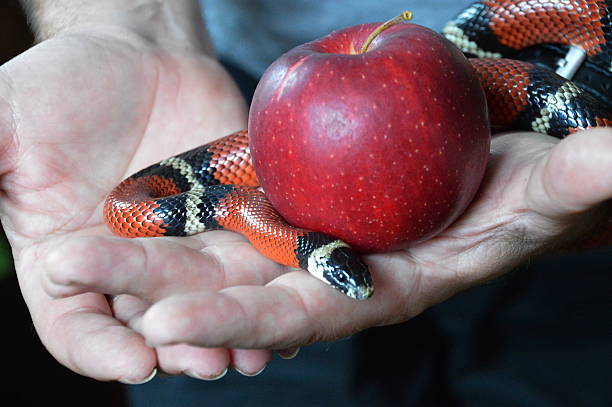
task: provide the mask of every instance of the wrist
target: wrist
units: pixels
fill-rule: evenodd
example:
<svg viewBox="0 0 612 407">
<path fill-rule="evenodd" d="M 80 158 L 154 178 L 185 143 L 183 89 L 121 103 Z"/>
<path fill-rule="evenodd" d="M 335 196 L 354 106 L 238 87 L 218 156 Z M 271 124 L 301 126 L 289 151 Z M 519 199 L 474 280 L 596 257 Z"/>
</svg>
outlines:
<svg viewBox="0 0 612 407">
<path fill-rule="evenodd" d="M 132 1 L 118 0 L 62 0 L 50 2 L 46 0 L 22 0 L 26 9 L 38 42 L 64 34 L 108 30 L 116 30 L 134 34 L 157 46 L 179 50 L 192 51 L 212 55 L 213 49 L 202 20 L 201 11 L 197 0 L 175 0 L 171 1 L 149 0 L 136 0 Z"/>
</svg>

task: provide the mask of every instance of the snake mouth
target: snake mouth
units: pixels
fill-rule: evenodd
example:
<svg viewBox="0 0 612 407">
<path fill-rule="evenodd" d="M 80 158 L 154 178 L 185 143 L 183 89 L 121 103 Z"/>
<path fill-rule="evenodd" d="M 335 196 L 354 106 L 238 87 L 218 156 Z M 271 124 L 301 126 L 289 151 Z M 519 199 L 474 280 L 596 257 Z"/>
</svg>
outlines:
<svg viewBox="0 0 612 407">
<path fill-rule="evenodd" d="M 341 241 L 336 241 L 329 246 L 324 255 L 316 256 L 316 261 L 312 261 L 309 265 L 308 270 L 311 274 L 353 299 L 362 300 L 371 297 L 374 291 L 372 280 L 368 267 L 350 247 Z"/>
<path fill-rule="evenodd" d="M 362 300 L 370 298 L 374 292 L 374 287 L 371 285 L 367 286 L 365 285 L 361 285 L 356 288 L 357 289 L 353 288 L 347 289 L 344 293 L 351 298 L 358 300 Z"/>
</svg>

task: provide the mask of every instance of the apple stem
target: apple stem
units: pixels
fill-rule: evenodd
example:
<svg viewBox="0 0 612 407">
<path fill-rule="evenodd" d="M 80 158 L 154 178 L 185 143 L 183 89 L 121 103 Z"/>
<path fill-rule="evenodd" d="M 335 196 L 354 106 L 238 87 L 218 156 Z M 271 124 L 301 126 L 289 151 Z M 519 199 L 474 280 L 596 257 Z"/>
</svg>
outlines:
<svg viewBox="0 0 612 407">
<path fill-rule="evenodd" d="M 379 26 L 370 34 L 361 48 L 360 53 L 366 53 L 370 45 L 377 36 L 384 31 L 394 25 L 398 23 L 411 20 L 413 16 L 413 13 L 409 11 L 404 11 L 403 13 L 385 22 Z"/>
</svg>

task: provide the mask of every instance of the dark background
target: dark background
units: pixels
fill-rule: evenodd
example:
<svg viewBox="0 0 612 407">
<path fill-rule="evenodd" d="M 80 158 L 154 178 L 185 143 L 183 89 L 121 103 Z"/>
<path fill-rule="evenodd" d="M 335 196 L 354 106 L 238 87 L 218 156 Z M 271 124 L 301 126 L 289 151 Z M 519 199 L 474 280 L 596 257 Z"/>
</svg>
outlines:
<svg viewBox="0 0 612 407">
<path fill-rule="evenodd" d="M 0 359 L 3 363 L 4 377 L 0 383 L 0 405 L 29 406 L 58 405 L 75 406 L 125 406 L 121 385 L 114 383 L 105 383 L 82 377 L 62 366 L 47 352 L 37 337 L 27 309 L 23 301 L 14 273 L 8 245 L 2 231 L 0 250 L 0 291 L 0 307 L 4 321 L 0 346 Z M 0 4 L 0 65 L 27 49 L 33 44 L 33 37 L 27 25 L 26 19 L 17 0 L 2 0 Z"/>
</svg>

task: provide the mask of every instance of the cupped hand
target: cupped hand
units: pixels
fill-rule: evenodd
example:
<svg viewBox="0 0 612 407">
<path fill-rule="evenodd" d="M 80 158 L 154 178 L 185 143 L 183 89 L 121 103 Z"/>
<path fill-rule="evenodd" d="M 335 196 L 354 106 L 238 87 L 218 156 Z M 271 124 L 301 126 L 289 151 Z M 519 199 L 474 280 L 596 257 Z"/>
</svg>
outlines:
<svg viewBox="0 0 612 407">
<path fill-rule="evenodd" d="M 439 236 L 408 249 L 390 253 L 367 256 L 376 289 L 372 298 L 361 301 L 352 300 L 301 271 L 287 272 L 261 286 L 250 285 L 234 286 L 217 291 L 190 292 L 167 296 L 144 312 L 139 328 L 150 343 L 158 345 L 191 344 L 209 347 L 284 349 L 324 340 L 334 340 L 370 327 L 402 322 L 462 290 L 498 276 L 538 253 L 572 245 L 593 235 L 609 219 L 610 209 L 605 202 L 612 197 L 612 129 L 595 129 L 574 134 L 561 141 L 534 133 L 509 133 L 496 136 L 493 141 L 490 161 L 485 178 L 478 194 L 465 214 Z M 218 267 L 227 272 L 239 266 L 220 255 Z"/>
<path fill-rule="evenodd" d="M 2 188 L 1 207 L 2 223 L 12 247 L 21 289 L 43 344 L 62 363 L 78 373 L 103 380 L 142 381 L 158 367 L 170 373 L 186 373 L 196 377 L 215 378 L 231 365 L 248 374 L 261 369 L 270 357 L 270 352 L 196 348 L 187 346 L 150 347 L 136 330 L 149 303 L 179 292 L 215 292 L 233 284 L 264 284 L 282 271 L 261 258 L 243 241 L 230 234 L 217 233 L 204 238 L 132 240 L 113 238 L 103 224 L 101 206 L 106 194 L 126 176 L 152 163 L 246 126 L 246 107 L 233 82 L 214 59 L 189 51 L 163 49 L 131 33 L 109 28 L 95 31 L 65 34 L 40 43 L 0 68 L 0 165 Z M 247 270 L 241 259 L 254 258 Z M 94 293 L 118 294 L 113 298 Z"/>
</svg>

